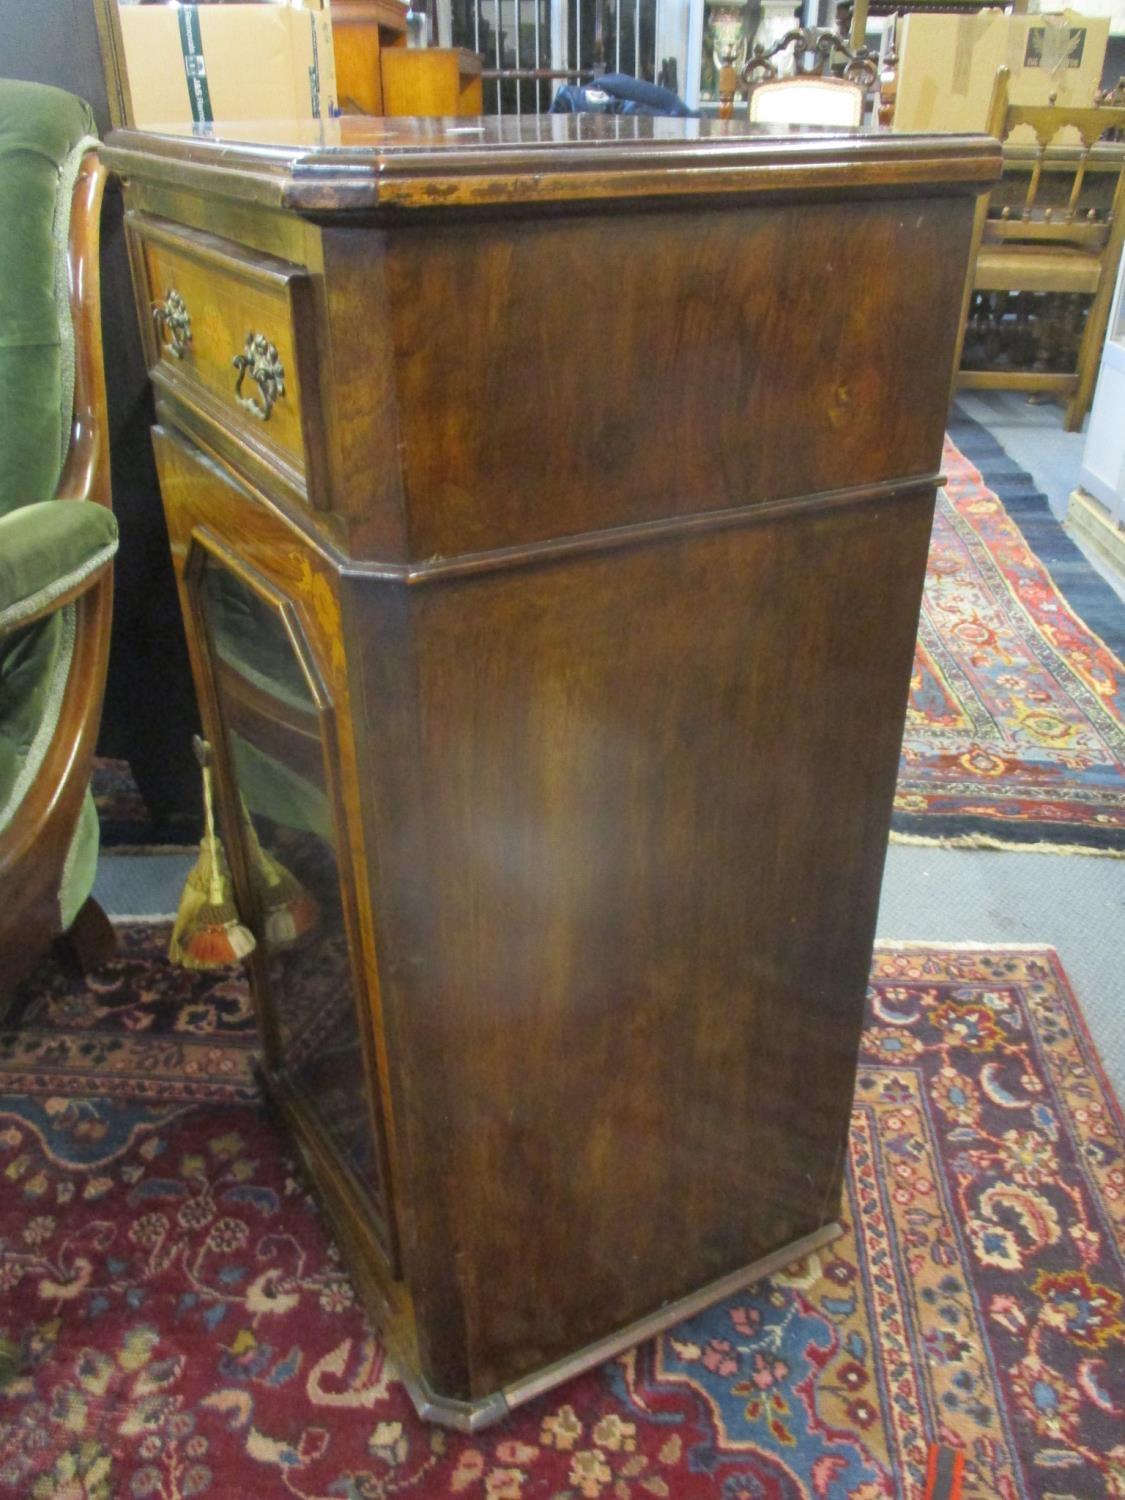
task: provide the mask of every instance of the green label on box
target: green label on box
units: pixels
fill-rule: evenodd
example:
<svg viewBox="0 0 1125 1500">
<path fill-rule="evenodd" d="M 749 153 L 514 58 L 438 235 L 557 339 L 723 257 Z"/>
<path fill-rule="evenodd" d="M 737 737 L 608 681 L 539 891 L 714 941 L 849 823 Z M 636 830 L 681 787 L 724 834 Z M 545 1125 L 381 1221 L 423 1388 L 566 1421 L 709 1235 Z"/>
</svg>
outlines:
<svg viewBox="0 0 1125 1500">
<path fill-rule="evenodd" d="M 179 7 L 178 14 L 180 38 L 186 79 L 193 119 L 197 123 L 214 121 L 206 73 L 197 6 L 188 5 Z"/>
<path fill-rule="evenodd" d="M 310 13 L 309 17 L 312 49 L 312 64 L 309 71 L 311 115 L 315 118 L 320 118 L 321 113 L 320 104 L 320 84 L 317 28 L 315 16 Z"/>
</svg>

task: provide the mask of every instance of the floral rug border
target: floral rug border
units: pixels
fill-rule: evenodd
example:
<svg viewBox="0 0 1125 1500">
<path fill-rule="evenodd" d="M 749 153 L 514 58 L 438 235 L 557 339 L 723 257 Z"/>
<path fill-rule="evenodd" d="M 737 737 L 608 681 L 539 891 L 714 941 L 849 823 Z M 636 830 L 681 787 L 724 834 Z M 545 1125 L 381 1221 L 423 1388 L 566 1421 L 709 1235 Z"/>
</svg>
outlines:
<svg viewBox="0 0 1125 1500">
<path fill-rule="evenodd" d="M 968 465 L 979 473 L 983 487 L 995 495 L 1023 546 L 1042 570 L 1052 591 L 1068 612 L 1103 651 L 1125 661 L 1125 607 L 1109 584 L 1101 578 L 1056 519 L 1030 474 L 1013 460 L 987 428 L 955 407 L 949 422 L 948 437 Z M 1101 826 L 1093 820 L 1035 817 L 1035 800 L 1052 801 L 1052 792 L 1031 786 L 1014 787 L 1009 810 L 973 801 L 975 783 L 931 787 L 927 776 L 914 777 L 904 761 L 892 823 L 891 842 L 937 846 L 1125 857 L 1125 838 L 1120 823 Z M 985 539 L 968 526 L 955 509 L 950 521 L 980 565 L 998 576 L 998 586 L 1018 601 L 1019 597 Z M 1092 795 L 1078 784 L 1068 788 L 1066 799 L 1077 808 Z M 1029 644 L 1035 645 L 1041 628 L 1040 621 L 1031 618 Z M 919 798 L 932 804 L 923 812 L 901 804 Z M 940 809 L 941 801 L 966 803 L 965 811 Z M 1064 652 L 1053 656 L 1069 673 L 1070 663 Z M 1088 688 L 1078 682 L 1078 698 L 1087 697 Z"/>
</svg>

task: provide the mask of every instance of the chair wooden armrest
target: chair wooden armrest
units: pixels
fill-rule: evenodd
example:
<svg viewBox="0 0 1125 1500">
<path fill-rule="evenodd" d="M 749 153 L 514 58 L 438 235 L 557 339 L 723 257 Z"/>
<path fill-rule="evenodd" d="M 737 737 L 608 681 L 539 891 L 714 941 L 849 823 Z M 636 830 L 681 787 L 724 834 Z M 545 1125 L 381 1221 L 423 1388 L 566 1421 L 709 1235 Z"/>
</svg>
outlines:
<svg viewBox="0 0 1125 1500">
<path fill-rule="evenodd" d="M 79 599 L 90 590 L 98 586 L 106 576 L 112 574 L 113 557 L 109 556 L 98 567 L 65 590 L 52 596 L 49 602 L 21 616 L 19 628 L 34 624 Z M 2 834 L 0 834 L 0 847 L 2 847 Z"/>
<path fill-rule="evenodd" d="M 108 661 L 113 592 L 113 569 L 108 561 L 69 593 L 75 608 L 74 645 L 61 708 L 51 738 L 34 779 L 0 835 L 0 1002 L 60 932 L 58 891 L 91 773 Z M 84 500 L 107 506 L 111 503 L 108 418 L 102 353 L 99 238 L 106 172 L 93 149 L 82 159 L 73 193 L 67 260 L 69 303 L 75 338 L 75 379 L 70 442 L 55 500 Z M 41 614 L 53 613 L 67 601 L 57 597 Z"/>
</svg>

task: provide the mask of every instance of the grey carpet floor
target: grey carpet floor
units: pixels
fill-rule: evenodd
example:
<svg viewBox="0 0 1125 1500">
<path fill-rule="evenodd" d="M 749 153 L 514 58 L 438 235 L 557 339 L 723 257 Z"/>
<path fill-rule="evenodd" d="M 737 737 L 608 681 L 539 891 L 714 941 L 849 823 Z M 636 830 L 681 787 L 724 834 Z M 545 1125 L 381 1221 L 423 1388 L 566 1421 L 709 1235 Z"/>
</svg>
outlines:
<svg viewBox="0 0 1125 1500">
<path fill-rule="evenodd" d="M 1029 403 L 1025 393 L 1013 391 L 961 392 L 956 401 L 966 414 L 986 426 L 1012 459 L 1033 476 L 1038 489 L 1046 496 L 1057 519 L 1065 523 L 1070 495 L 1077 485 L 1086 433 L 1066 433 L 1062 427 L 1062 408 L 1054 403 Z M 1125 601 L 1125 577 L 1109 568 L 1100 558 L 1085 549 L 1080 538 L 1072 537 L 1092 566 Z"/>
<path fill-rule="evenodd" d="M 1057 948 L 1118 1099 L 1125 1102 L 1125 860 L 1034 852 L 981 851 L 892 844 L 888 851 L 877 930 L 884 939 L 1003 944 L 1047 943 Z"/>
</svg>

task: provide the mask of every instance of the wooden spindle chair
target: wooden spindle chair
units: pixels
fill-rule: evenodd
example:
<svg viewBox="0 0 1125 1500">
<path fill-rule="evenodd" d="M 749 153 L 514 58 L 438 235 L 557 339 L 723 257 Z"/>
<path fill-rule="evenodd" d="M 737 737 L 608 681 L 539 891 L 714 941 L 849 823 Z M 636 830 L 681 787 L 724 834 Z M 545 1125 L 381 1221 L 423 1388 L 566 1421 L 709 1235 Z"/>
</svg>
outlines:
<svg viewBox="0 0 1125 1500">
<path fill-rule="evenodd" d="M 1004 174 L 1000 184 L 983 201 L 976 218 L 974 268 L 966 291 L 962 349 L 973 292 L 991 293 L 1006 300 L 1011 293 L 1092 296 L 1079 342 L 1075 369 L 1068 371 L 1047 369 L 1048 334 L 1039 335 L 1039 358 L 1027 369 L 959 369 L 957 384 L 962 389 L 1015 389 L 1052 393 L 1066 398 L 1065 426 L 1069 432 L 1080 429 L 1090 404 L 1118 266 L 1125 241 L 1125 145 L 1104 141 L 1107 134 L 1125 128 L 1125 108 L 1102 104 L 1085 107 L 1011 104 L 1008 68 L 999 69 L 987 127 L 1004 145 Z M 1077 132 L 1077 145 L 1059 137 L 1066 126 Z M 1032 139 L 1022 142 L 1017 134 L 1021 126 Z"/>
</svg>

